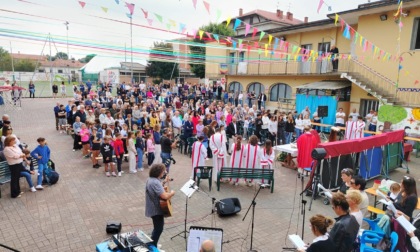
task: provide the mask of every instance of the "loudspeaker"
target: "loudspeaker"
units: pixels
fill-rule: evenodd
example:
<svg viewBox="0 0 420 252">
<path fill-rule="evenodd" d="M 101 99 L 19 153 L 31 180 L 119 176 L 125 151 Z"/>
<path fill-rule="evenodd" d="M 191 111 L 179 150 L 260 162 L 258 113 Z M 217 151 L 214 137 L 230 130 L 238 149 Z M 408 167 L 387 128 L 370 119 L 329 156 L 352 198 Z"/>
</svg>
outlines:
<svg viewBox="0 0 420 252">
<path fill-rule="evenodd" d="M 318 106 L 318 116 L 321 117 L 328 117 L 328 106 Z"/>
<path fill-rule="evenodd" d="M 227 216 L 235 214 L 241 211 L 241 205 L 238 198 L 226 198 L 228 199 L 223 199 L 216 203 L 216 207 L 217 213 L 221 216 Z"/>
<path fill-rule="evenodd" d="M 111 234 L 115 234 L 120 233 L 122 227 L 121 222 L 115 221 L 108 221 L 106 227 L 106 233 Z"/>
<path fill-rule="evenodd" d="M 311 157 L 316 160 L 321 160 L 325 158 L 323 157 L 325 157 L 327 153 L 325 149 L 323 148 L 314 148 L 311 154 Z"/>
</svg>

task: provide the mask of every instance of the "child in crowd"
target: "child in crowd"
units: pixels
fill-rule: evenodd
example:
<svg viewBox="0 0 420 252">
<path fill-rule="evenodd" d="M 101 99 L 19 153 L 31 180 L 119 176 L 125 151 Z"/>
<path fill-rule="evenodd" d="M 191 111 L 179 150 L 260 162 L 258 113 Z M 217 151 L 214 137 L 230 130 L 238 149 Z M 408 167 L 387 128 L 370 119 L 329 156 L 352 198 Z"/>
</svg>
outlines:
<svg viewBox="0 0 420 252">
<path fill-rule="evenodd" d="M 155 147 L 153 141 L 153 136 L 151 134 L 147 134 L 146 137 L 146 143 L 147 150 L 148 164 L 149 168 L 152 164 L 155 158 L 154 151 L 155 153 Z"/>
<path fill-rule="evenodd" d="M 89 129 L 88 129 L 86 124 L 82 124 L 81 129 L 79 133 L 81 139 L 82 145 L 82 156 L 83 154 L 84 158 L 89 158 L 90 156 L 89 151 L 90 141 L 89 143 L 90 134 Z"/>
<path fill-rule="evenodd" d="M 272 167 L 274 160 L 274 151 L 272 147 L 272 141 L 270 140 L 266 140 L 265 145 L 263 149 L 261 149 L 260 158 L 261 165 L 262 169 L 272 169 Z M 269 181 L 262 179 L 262 181 L 260 181 L 264 184 L 267 183 L 271 183 L 271 181 Z"/>
<path fill-rule="evenodd" d="M 65 129 L 65 125 L 67 125 L 66 112 L 64 105 L 61 104 L 59 107 L 58 116 L 60 132 L 61 133 L 65 132 L 66 128 Z"/>
<path fill-rule="evenodd" d="M 113 144 L 114 152 L 116 157 L 117 163 L 118 176 L 121 177 L 122 173 L 121 171 L 122 161 L 124 154 L 124 149 L 123 145 L 122 136 L 120 133 L 115 134 L 116 138 Z"/>
<path fill-rule="evenodd" d="M 45 139 L 45 138 L 41 137 L 36 140 L 39 144 L 31 153 L 31 157 L 38 159 L 38 174 L 36 190 L 41 190 L 43 189 L 42 185 L 43 175 L 44 169 L 47 169 L 48 165 L 48 162 L 50 158 L 50 150 Z"/>
<path fill-rule="evenodd" d="M 144 170 L 143 165 L 143 156 L 145 147 L 144 142 L 142 135 L 142 131 L 140 129 L 136 134 L 136 141 L 135 145 L 137 153 L 137 169 L 140 169 L 138 170 L 142 171 Z"/>
<path fill-rule="evenodd" d="M 35 174 L 34 167 L 33 163 L 32 158 L 30 155 L 30 151 L 28 149 L 24 149 L 22 152 L 25 154 L 25 158 L 23 164 L 24 168 L 25 166 L 25 171 L 21 171 L 20 173 L 21 177 L 25 177 L 30 188 L 31 192 L 36 192 L 36 188 L 33 185 L 31 175 Z"/>
<path fill-rule="evenodd" d="M 117 176 L 115 172 L 114 165 L 112 161 L 112 157 L 113 149 L 112 145 L 110 143 L 111 137 L 109 136 L 105 136 L 104 138 L 104 142 L 101 146 L 101 154 L 103 158 L 103 160 L 106 176 L 109 177 L 110 175 L 109 170 L 111 170 L 112 174 L 112 176 L 116 177 Z"/>
<path fill-rule="evenodd" d="M 101 140 L 101 135 L 98 131 L 96 127 L 92 127 L 92 133 L 90 139 L 91 143 L 92 143 L 91 147 L 92 153 L 92 160 L 93 168 L 99 168 L 100 166 L 97 159 L 96 159 L 98 156 L 101 148 L 101 144 L 102 138 Z"/>
<path fill-rule="evenodd" d="M 137 173 L 136 166 L 136 158 L 137 152 L 134 141 L 135 140 L 135 136 L 134 132 L 130 131 L 128 132 L 127 141 L 127 146 L 129 158 L 129 172 L 132 173 Z"/>
<path fill-rule="evenodd" d="M 248 138 L 248 131 L 250 122 L 249 117 L 248 115 L 245 115 L 244 125 L 243 136 L 245 139 L 246 141 Z"/>
<path fill-rule="evenodd" d="M 400 193 L 401 187 L 399 183 L 394 183 L 392 184 L 391 184 L 389 193 L 388 194 L 389 198 L 393 201 L 397 198 L 398 194 Z"/>
</svg>

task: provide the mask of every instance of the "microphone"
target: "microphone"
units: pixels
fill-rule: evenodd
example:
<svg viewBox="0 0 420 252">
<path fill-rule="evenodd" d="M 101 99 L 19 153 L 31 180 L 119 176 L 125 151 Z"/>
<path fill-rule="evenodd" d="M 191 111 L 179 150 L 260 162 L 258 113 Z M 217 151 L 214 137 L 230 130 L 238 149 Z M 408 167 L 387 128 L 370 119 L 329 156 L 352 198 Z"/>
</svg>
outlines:
<svg viewBox="0 0 420 252">
<path fill-rule="evenodd" d="M 259 183 L 257 184 L 261 187 L 260 188 L 264 189 L 267 188 L 271 188 L 271 185 L 267 184 Z"/>
</svg>

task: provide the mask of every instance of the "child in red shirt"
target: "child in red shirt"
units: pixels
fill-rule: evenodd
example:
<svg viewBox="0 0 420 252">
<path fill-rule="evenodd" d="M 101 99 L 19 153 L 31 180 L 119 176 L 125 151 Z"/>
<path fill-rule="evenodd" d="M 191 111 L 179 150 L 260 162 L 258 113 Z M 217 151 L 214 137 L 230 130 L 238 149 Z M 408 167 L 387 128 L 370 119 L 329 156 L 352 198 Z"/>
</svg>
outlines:
<svg viewBox="0 0 420 252">
<path fill-rule="evenodd" d="M 116 133 L 116 138 L 113 144 L 114 151 L 116 156 L 117 164 L 118 176 L 121 177 L 121 169 L 122 161 L 124 154 L 124 147 L 122 139 L 122 135 L 120 133 Z"/>
</svg>

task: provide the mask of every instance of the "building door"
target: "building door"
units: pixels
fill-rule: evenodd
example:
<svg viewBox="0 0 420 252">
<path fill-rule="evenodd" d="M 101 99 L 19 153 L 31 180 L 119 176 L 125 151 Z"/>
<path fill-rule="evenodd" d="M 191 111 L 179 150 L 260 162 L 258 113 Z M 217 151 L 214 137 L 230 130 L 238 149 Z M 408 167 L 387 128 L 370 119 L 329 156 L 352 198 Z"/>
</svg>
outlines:
<svg viewBox="0 0 420 252">
<path fill-rule="evenodd" d="M 236 66 L 237 64 L 236 53 L 234 52 L 230 53 L 229 54 L 229 74 L 231 75 L 235 75 L 236 73 Z"/>
<path fill-rule="evenodd" d="M 378 111 L 379 103 L 379 101 L 377 100 L 361 99 L 360 104 L 359 114 L 363 117 L 365 117 L 370 111 L 371 110 Z"/>
</svg>

